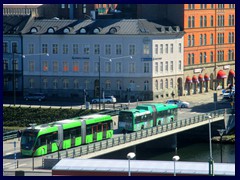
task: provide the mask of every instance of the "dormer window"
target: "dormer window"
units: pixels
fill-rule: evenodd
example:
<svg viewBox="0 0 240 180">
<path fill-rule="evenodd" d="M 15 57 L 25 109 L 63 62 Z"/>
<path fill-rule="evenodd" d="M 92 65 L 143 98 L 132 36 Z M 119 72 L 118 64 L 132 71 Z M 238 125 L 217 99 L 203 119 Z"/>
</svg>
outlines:
<svg viewBox="0 0 240 180">
<path fill-rule="evenodd" d="M 31 28 L 30 32 L 33 33 L 37 33 L 38 31 L 39 30 L 35 27 Z"/>
<path fill-rule="evenodd" d="M 81 28 L 80 30 L 80 34 L 86 34 L 86 29 L 85 28 Z"/>
<path fill-rule="evenodd" d="M 70 29 L 69 28 L 65 28 L 63 32 L 65 33 L 69 33 L 70 31 Z"/>
<path fill-rule="evenodd" d="M 54 33 L 55 32 L 54 28 L 50 27 L 48 30 L 48 33 Z"/>
<path fill-rule="evenodd" d="M 96 34 L 100 33 L 100 28 L 94 28 L 93 33 Z"/>
</svg>

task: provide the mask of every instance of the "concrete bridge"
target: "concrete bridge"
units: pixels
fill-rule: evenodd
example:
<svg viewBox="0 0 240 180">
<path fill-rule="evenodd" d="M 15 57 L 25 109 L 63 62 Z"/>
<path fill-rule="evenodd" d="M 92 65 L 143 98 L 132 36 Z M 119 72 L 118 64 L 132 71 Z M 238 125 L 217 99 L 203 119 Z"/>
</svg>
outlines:
<svg viewBox="0 0 240 180">
<path fill-rule="evenodd" d="M 229 111 L 228 109 L 220 109 L 222 110 L 217 110 L 206 114 L 202 114 L 188 119 L 179 120 L 175 122 L 161 126 L 154 127 L 147 129 L 141 130 L 143 131 L 133 132 L 125 135 L 123 134 L 116 134 L 113 138 L 102 141 L 89 144 L 78 147 L 64 151 L 60 151 L 60 158 L 82 158 L 86 159 L 96 157 L 113 152 L 140 144 L 171 135 L 201 126 L 224 120 Z M 51 164 L 50 161 L 58 158 L 58 153 L 47 155 L 44 159 L 44 164 Z M 57 162 L 55 161 L 54 165 Z"/>
</svg>

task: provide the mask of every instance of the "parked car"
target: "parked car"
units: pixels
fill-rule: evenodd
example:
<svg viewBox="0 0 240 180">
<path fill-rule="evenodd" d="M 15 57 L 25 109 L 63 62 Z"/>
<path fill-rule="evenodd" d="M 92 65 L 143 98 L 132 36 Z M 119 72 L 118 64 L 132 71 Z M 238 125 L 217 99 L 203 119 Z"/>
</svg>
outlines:
<svg viewBox="0 0 240 180">
<path fill-rule="evenodd" d="M 232 90 L 232 91 L 229 89 L 227 89 L 227 90 L 223 92 L 223 99 L 230 99 L 234 97 L 235 97 L 235 90 Z"/>
<path fill-rule="evenodd" d="M 190 104 L 190 103 L 179 100 L 169 99 L 171 100 L 167 100 L 166 103 L 167 104 L 175 104 L 179 107 L 184 108 L 189 108 Z"/>
<path fill-rule="evenodd" d="M 116 98 L 113 96 L 107 96 L 103 99 L 104 98 L 100 98 L 100 102 L 103 103 L 116 103 Z M 99 103 L 99 98 L 94 98 L 93 100 L 92 98 L 92 103 Z"/>
<path fill-rule="evenodd" d="M 43 101 L 46 100 L 46 95 L 43 93 L 29 93 L 28 95 L 24 96 L 24 98 L 26 101 L 31 100 Z"/>
</svg>

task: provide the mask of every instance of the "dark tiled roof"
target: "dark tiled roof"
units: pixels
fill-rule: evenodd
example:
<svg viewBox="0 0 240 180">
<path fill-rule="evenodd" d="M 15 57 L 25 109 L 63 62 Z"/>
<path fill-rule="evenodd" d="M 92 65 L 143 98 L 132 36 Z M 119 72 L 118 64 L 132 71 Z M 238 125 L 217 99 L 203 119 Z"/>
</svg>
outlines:
<svg viewBox="0 0 240 180">
<path fill-rule="evenodd" d="M 86 34 L 94 34 L 93 32 L 96 27 L 101 31 L 97 34 L 102 34 L 131 35 L 144 35 L 142 34 L 150 35 L 161 34 L 184 33 L 182 32 L 178 32 L 174 31 L 176 27 L 172 27 L 173 31 L 169 32 L 169 28 L 153 22 L 150 22 L 145 19 L 107 19 L 85 20 L 70 20 L 50 19 L 32 19 L 25 27 L 22 32 L 24 34 L 31 34 L 31 30 L 33 27 L 37 28 L 37 32 L 34 34 L 47 34 L 50 27 L 54 28 L 56 34 L 63 34 L 66 27 L 70 30 L 68 34 L 80 34 L 80 29 L 83 28 L 86 30 Z"/>
<path fill-rule="evenodd" d="M 4 15 L 3 18 L 3 34 L 19 34 L 21 31 L 23 29 L 30 18 L 30 16 L 28 15 Z"/>
</svg>

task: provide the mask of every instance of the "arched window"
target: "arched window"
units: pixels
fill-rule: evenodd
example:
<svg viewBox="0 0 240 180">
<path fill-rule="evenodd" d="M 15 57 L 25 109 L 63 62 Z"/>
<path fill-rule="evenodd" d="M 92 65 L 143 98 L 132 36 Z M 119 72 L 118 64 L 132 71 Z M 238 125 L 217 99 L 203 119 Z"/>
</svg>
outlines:
<svg viewBox="0 0 240 180">
<path fill-rule="evenodd" d="M 165 82 L 165 88 L 169 89 L 168 88 L 168 79 L 166 79 Z"/>
<path fill-rule="evenodd" d="M 80 34 L 86 34 L 86 29 L 84 28 L 82 28 L 79 30 Z"/>
<path fill-rule="evenodd" d="M 74 89 L 79 89 L 79 82 L 76 78 L 73 83 L 74 87 Z"/>
<path fill-rule="evenodd" d="M 163 80 L 161 78 L 160 83 L 160 89 L 163 89 Z"/>
<path fill-rule="evenodd" d="M 47 32 L 50 33 L 54 33 L 55 32 L 54 28 L 50 27 Z"/>
<path fill-rule="evenodd" d="M 158 90 L 158 80 L 156 80 L 155 83 L 155 89 Z"/>
<path fill-rule="evenodd" d="M 35 27 L 31 28 L 30 32 L 33 33 L 37 33 L 38 31 L 39 30 Z"/>
<path fill-rule="evenodd" d="M 144 90 L 147 91 L 149 90 L 149 83 L 147 79 L 145 82 L 144 80 Z"/>
</svg>

